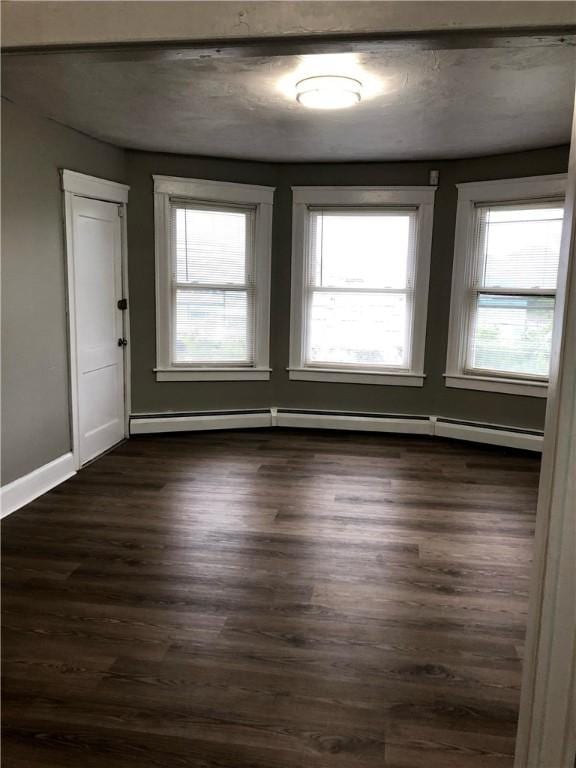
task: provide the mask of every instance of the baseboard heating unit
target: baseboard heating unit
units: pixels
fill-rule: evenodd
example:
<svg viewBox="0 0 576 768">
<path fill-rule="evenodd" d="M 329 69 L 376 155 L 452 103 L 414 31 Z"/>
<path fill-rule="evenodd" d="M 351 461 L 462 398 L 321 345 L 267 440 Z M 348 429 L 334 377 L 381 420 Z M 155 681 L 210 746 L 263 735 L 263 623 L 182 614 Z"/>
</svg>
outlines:
<svg viewBox="0 0 576 768">
<path fill-rule="evenodd" d="M 513 427 L 474 422 L 434 416 L 300 409 L 274 408 L 173 413 L 133 414 L 130 421 L 130 431 L 132 435 L 205 430 L 275 427 L 348 430 L 435 436 L 536 451 L 542 451 L 543 432 Z"/>
</svg>

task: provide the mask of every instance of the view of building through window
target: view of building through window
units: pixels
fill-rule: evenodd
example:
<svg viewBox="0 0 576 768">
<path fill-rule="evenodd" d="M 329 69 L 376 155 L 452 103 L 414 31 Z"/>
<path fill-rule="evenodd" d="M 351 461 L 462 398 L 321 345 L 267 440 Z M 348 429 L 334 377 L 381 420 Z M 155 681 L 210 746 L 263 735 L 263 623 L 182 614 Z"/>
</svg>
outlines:
<svg viewBox="0 0 576 768">
<path fill-rule="evenodd" d="M 251 317 L 254 294 L 251 273 L 251 260 L 253 211 L 249 209 L 213 209 L 205 207 L 173 207 L 174 264 L 174 363 L 250 364 L 254 358 Z"/>
<path fill-rule="evenodd" d="M 563 211 L 562 202 L 550 202 L 494 206 L 478 205 L 475 238 L 476 272 L 472 292 L 467 368 L 471 371 L 486 371 L 537 378 L 548 377 Z"/>
</svg>

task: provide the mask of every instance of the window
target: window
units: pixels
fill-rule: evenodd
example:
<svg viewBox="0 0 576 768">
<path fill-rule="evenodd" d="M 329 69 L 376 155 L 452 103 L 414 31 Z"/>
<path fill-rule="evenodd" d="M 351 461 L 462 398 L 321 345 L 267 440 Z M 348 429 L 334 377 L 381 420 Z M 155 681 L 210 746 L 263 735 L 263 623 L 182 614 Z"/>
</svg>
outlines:
<svg viewBox="0 0 576 768">
<path fill-rule="evenodd" d="M 161 381 L 182 380 L 223 380 L 268 379 L 270 375 L 268 364 L 271 213 L 273 189 L 267 187 L 155 176 L 156 256 L 157 282 L 157 379 Z"/>
<path fill-rule="evenodd" d="M 451 386 L 539 396 L 546 396 L 562 225 L 564 176 L 555 176 L 460 185 L 452 300 L 447 385 Z"/>
<path fill-rule="evenodd" d="M 294 192 L 293 270 L 290 379 L 418 386 L 423 384 L 423 357 L 434 187 L 390 188 L 353 188 L 296 187 Z"/>
</svg>

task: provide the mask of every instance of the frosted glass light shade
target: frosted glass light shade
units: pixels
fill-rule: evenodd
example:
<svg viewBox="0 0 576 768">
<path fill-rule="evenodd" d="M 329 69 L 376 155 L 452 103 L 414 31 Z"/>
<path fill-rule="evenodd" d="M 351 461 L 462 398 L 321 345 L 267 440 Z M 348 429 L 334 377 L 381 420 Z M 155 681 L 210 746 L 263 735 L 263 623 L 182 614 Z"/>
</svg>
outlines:
<svg viewBox="0 0 576 768">
<path fill-rule="evenodd" d="M 306 107 L 316 109 L 338 109 L 350 107 L 360 102 L 362 85 L 359 81 L 353 78 L 341 76 L 316 76 L 300 80 L 296 85 L 296 97 L 299 103 Z"/>
</svg>

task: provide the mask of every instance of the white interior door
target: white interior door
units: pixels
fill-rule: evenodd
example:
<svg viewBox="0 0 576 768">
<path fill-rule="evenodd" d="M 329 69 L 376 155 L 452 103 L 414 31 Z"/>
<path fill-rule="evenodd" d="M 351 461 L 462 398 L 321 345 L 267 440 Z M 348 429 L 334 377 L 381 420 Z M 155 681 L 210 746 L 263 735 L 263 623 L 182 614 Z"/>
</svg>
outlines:
<svg viewBox="0 0 576 768">
<path fill-rule="evenodd" d="M 125 435 L 123 313 L 117 304 L 122 297 L 122 222 L 119 205 L 74 195 L 72 206 L 74 293 L 73 299 L 75 316 L 77 399 L 77 438 L 80 464 L 84 464 L 123 439 Z"/>
</svg>

